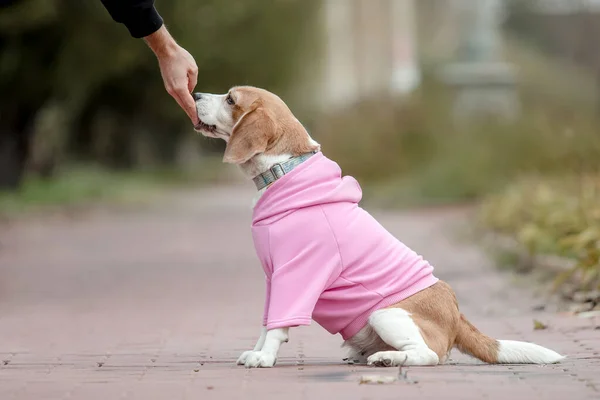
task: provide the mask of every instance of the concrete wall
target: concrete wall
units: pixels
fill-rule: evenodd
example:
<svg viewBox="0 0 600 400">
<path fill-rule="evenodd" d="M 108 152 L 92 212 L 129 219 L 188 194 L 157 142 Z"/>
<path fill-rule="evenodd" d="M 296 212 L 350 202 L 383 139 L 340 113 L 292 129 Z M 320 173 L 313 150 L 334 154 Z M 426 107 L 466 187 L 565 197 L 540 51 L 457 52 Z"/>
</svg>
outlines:
<svg viewBox="0 0 600 400">
<path fill-rule="evenodd" d="M 390 93 L 400 95 L 410 92 L 418 85 L 420 79 L 416 53 L 416 37 L 414 0 L 324 0 L 325 48 L 321 94 L 322 106 L 329 109 L 348 106 L 366 97 Z"/>
</svg>

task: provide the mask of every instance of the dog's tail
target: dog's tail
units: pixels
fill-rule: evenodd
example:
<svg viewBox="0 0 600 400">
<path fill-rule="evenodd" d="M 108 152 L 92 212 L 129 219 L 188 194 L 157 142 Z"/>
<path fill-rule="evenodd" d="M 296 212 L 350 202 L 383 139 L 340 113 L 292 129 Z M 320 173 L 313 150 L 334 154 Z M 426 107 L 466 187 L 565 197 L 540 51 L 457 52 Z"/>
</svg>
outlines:
<svg viewBox="0 0 600 400">
<path fill-rule="evenodd" d="M 461 314 L 461 318 L 459 324 L 458 334 L 454 345 L 462 352 L 470 355 L 487 363 L 494 364 L 551 364 L 556 363 L 564 359 L 565 357 L 551 350 L 532 343 L 508 340 L 497 340 L 484 335 Z"/>
</svg>

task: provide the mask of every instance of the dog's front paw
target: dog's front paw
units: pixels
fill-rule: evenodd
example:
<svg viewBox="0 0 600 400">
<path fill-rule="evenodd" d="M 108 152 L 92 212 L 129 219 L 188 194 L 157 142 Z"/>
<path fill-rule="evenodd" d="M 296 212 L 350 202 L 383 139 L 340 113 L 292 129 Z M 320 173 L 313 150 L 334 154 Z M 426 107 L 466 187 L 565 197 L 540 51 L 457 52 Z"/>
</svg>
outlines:
<svg viewBox="0 0 600 400">
<path fill-rule="evenodd" d="M 251 351 L 246 357 L 244 364 L 246 368 L 270 368 L 274 366 L 276 362 L 276 357 L 274 354 L 261 351 Z M 244 356 L 245 353 L 241 355 Z"/>
<path fill-rule="evenodd" d="M 237 365 L 245 365 L 247 358 L 248 360 L 249 355 L 253 353 L 252 349 L 248 351 L 246 351 L 241 354 L 237 361 Z"/>
</svg>

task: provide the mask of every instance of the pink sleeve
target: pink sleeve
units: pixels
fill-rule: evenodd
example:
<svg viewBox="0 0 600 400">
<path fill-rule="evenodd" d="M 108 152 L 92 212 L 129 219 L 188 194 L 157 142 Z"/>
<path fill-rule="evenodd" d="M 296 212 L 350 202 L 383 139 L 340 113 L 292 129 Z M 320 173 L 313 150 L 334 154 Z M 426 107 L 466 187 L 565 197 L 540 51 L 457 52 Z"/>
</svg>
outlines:
<svg viewBox="0 0 600 400">
<path fill-rule="evenodd" d="M 267 326 L 270 298 L 271 286 L 271 282 L 267 276 L 266 278 L 266 292 L 264 308 L 263 319 L 263 326 Z"/>
<path fill-rule="evenodd" d="M 270 250 L 273 264 L 267 322 L 267 329 L 305 325 L 310 325 L 314 308 L 322 292 L 336 280 L 340 273 L 342 268 L 337 242 L 325 216 L 320 208 L 311 208 L 310 215 L 306 212 L 297 212 L 274 225 L 271 237 L 272 241 Z M 306 224 L 310 220 L 310 229 L 302 229 Z"/>
</svg>

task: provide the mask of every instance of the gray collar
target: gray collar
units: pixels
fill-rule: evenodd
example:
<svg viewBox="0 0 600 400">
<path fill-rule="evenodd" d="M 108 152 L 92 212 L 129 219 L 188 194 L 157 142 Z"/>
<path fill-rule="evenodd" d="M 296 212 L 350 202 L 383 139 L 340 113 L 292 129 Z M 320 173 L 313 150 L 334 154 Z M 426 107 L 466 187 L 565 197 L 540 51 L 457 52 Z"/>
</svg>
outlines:
<svg viewBox="0 0 600 400">
<path fill-rule="evenodd" d="M 268 170 L 261 174 L 253 178 L 253 179 L 258 191 L 266 187 L 290 172 L 296 167 L 304 162 L 314 155 L 316 151 L 303 154 L 289 159 L 281 163 L 278 163 L 274 165 Z"/>
</svg>

